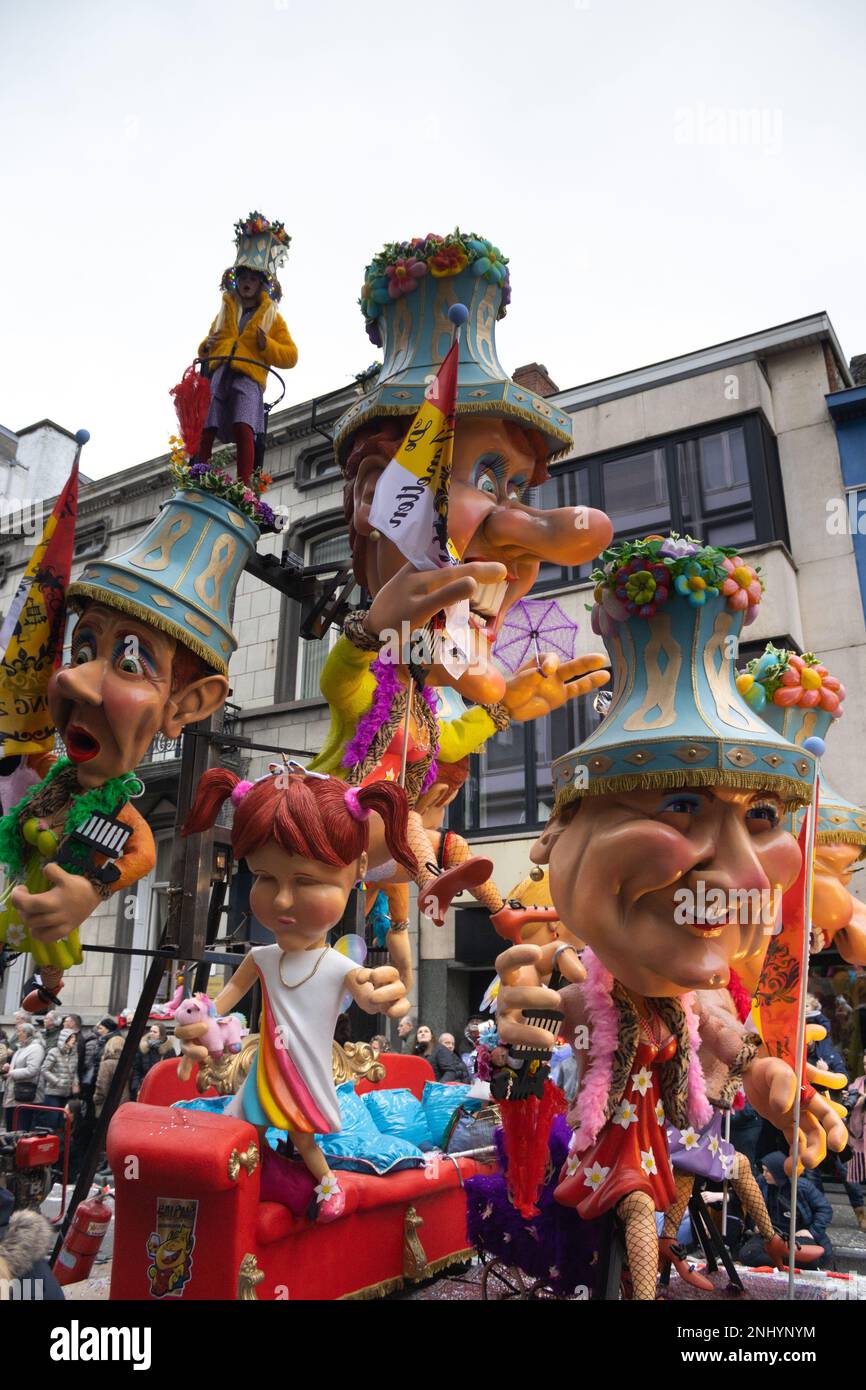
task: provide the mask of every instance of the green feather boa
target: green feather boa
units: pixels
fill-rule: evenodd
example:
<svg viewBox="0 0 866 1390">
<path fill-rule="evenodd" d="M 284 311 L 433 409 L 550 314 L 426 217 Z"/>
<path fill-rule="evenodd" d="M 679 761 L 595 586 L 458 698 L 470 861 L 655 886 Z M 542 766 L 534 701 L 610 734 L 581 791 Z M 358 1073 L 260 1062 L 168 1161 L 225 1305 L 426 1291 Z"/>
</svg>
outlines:
<svg viewBox="0 0 866 1390">
<path fill-rule="evenodd" d="M 69 758 L 60 758 L 40 782 L 29 788 L 17 805 L 0 818 L 0 862 L 10 877 L 18 876 L 22 872 L 26 858 L 31 848 L 23 839 L 20 827 L 22 815 L 33 798 L 55 779 L 73 765 Z M 64 838 L 84 824 L 93 814 L 110 815 L 121 802 L 124 806 L 142 785 L 135 774 L 127 773 L 73 797 L 69 806 L 60 838 Z"/>
</svg>

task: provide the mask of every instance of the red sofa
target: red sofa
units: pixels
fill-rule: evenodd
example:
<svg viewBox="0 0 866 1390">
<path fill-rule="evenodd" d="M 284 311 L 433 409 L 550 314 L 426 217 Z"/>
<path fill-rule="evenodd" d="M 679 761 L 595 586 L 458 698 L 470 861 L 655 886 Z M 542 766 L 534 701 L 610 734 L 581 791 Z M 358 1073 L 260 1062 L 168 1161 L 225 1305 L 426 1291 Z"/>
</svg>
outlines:
<svg viewBox="0 0 866 1390">
<path fill-rule="evenodd" d="M 120 1106 L 110 1126 L 106 1150 L 116 1183 L 115 1232 L 111 1299 L 158 1300 L 270 1299 L 315 1300 L 379 1297 L 470 1258 L 463 1179 L 485 1169 L 472 1159 L 449 1160 L 380 1177 L 348 1172 L 339 1175 L 346 1194 L 346 1213 L 338 1222 L 321 1225 L 293 1215 L 285 1206 L 259 1200 L 260 1168 L 256 1130 L 244 1120 L 200 1111 L 168 1109 L 172 1102 L 201 1094 L 194 1081 L 178 1082 L 176 1062 L 161 1062 L 147 1074 L 138 1101 Z M 433 1072 L 423 1058 L 383 1054 L 384 1081 L 358 1080 L 358 1091 L 405 1086 L 419 1096 Z"/>
</svg>

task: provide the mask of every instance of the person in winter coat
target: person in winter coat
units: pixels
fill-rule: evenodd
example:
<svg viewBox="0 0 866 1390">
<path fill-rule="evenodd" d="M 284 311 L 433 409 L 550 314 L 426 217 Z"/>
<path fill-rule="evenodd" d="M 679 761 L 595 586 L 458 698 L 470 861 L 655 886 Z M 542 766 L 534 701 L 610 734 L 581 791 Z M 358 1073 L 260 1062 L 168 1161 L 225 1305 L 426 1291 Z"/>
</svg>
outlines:
<svg viewBox="0 0 866 1390">
<path fill-rule="evenodd" d="M 810 1265 L 801 1257 L 796 1261 L 799 1267 L 834 1268 L 833 1249 L 827 1229 L 833 1218 L 832 1207 L 816 1183 L 804 1173 L 798 1178 L 797 1193 L 797 1224 L 796 1235 L 800 1243 L 823 1247 L 824 1254 Z M 791 1209 L 791 1183 L 784 1167 L 786 1155 L 780 1151 L 766 1154 L 762 1160 L 762 1176 L 759 1180 L 770 1218 L 775 1228 L 786 1236 L 789 1229 Z M 745 1265 L 762 1265 L 766 1263 L 766 1251 L 762 1240 L 748 1240 L 741 1250 L 739 1258 Z"/>
<path fill-rule="evenodd" d="M 0 1302 L 13 1296 L 13 1288 L 16 1298 L 43 1301 L 64 1301 L 64 1294 L 52 1271 L 47 1258 L 55 1239 L 55 1233 L 47 1219 L 37 1211 L 23 1210 L 14 1211 L 14 1198 L 8 1189 L 0 1187 Z M 17 1287 L 9 1284 L 13 1280 L 19 1281 Z"/>
<path fill-rule="evenodd" d="M 118 1030 L 116 1020 L 106 1015 L 97 1027 L 97 1034 L 102 1033 L 105 1039 L 101 1054 L 93 1097 L 94 1114 L 98 1117 L 103 1109 L 124 1043 L 123 1035 Z M 129 1088 L 127 1084 L 118 1103 L 119 1104 L 129 1099 Z"/>
<path fill-rule="evenodd" d="M 38 1094 L 42 1094 L 40 1103 L 48 1106 L 65 1107 L 73 1095 L 77 1080 L 78 1055 L 76 1034 L 70 1029 L 61 1029 L 57 1045 L 51 1048 L 46 1054 L 41 1067 Z M 51 1128 L 60 1128 L 62 1116 L 48 1112 L 40 1117 L 42 1123 Z"/>
<path fill-rule="evenodd" d="M 443 1033 L 440 1037 L 429 1058 L 436 1080 L 440 1082 L 467 1082 L 471 1079 L 468 1071 L 462 1059 L 455 1051 L 455 1039 L 451 1033 Z"/>
<path fill-rule="evenodd" d="M 44 1055 L 44 1048 L 33 1025 L 27 1022 L 21 1022 L 16 1025 L 18 1046 L 11 1059 L 3 1068 L 6 1078 L 4 1100 L 7 1128 L 11 1128 L 16 1104 L 35 1100 L 40 1071 Z M 29 1130 L 33 1125 L 35 1116 L 33 1111 L 22 1107 L 18 1112 L 17 1127 L 22 1130 Z"/>
<path fill-rule="evenodd" d="M 134 1061 L 131 1081 L 131 1099 L 136 1099 L 144 1079 L 150 1069 L 160 1061 L 177 1056 L 173 1040 L 168 1037 L 165 1025 L 160 1022 L 155 1022 L 150 1027 L 144 1038 L 140 1041 L 138 1053 Z"/>
</svg>

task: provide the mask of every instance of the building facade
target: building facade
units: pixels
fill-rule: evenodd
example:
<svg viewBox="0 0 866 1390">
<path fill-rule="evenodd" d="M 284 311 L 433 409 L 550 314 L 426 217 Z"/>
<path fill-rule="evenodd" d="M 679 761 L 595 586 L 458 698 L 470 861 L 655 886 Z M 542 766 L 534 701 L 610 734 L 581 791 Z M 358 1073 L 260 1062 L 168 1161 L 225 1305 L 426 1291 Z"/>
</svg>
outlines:
<svg viewBox="0 0 866 1390">
<path fill-rule="evenodd" d="M 853 800 L 866 805 L 866 769 L 859 755 L 866 736 L 866 646 L 862 538 L 834 522 L 834 501 L 866 485 L 866 443 L 862 429 L 843 429 L 863 402 L 827 315 L 820 314 L 554 395 L 551 402 L 573 416 L 574 449 L 536 493 L 536 504 L 591 504 L 609 513 L 618 539 L 672 530 L 736 548 L 761 569 L 768 589 L 756 621 L 744 634 L 743 661 L 770 641 L 818 653 L 850 690 L 846 713 L 829 741 L 825 761 L 830 781 Z M 238 590 L 233 621 L 240 646 L 230 666 L 232 729 L 257 743 L 314 754 L 328 729 L 328 711 L 318 691 L 319 673 L 336 631 L 317 642 L 301 638 L 301 605 L 245 573 Z M 551 762 L 585 736 L 599 716 L 585 700 L 532 725 L 513 725 L 473 757 L 471 776 L 449 812 L 452 824 L 494 861 L 496 883 L 504 895 L 526 874 L 530 845 L 551 811 Z M 267 497 L 285 510 L 286 531 L 262 541 L 261 552 L 290 551 L 306 566 L 336 569 L 349 563 L 341 481 L 329 439 L 334 423 L 353 398 L 349 389 L 272 414 L 264 466 L 274 480 Z M 460 1031 L 490 981 L 498 940 L 480 910 L 458 907 L 442 930 L 412 915 L 418 1015 L 435 1030 Z M 134 916 L 109 903 L 84 927 L 82 940 L 140 946 L 154 943 L 164 907 L 175 821 L 178 749 L 157 743 L 141 770 L 148 791 L 141 804 L 159 844 L 156 871 L 140 885 Z M 124 548 L 148 523 L 170 490 L 166 457 L 82 488 L 75 563 Z M 69 976 L 63 1003 L 88 1016 L 134 1003 L 143 975 L 142 957 L 92 955 Z M 587 618 L 592 591 L 588 571 L 543 567 L 535 593 L 555 598 L 578 627 L 576 653 L 600 649 Z M 0 564 L 5 561 L 0 610 L 4 610 L 27 559 L 22 542 L 0 536 Z M 23 961 L 10 973 L 0 1015 L 9 1016 Z M 272 753 L 243 754 L 249 776 L 265 770 Z"/>
</svg>

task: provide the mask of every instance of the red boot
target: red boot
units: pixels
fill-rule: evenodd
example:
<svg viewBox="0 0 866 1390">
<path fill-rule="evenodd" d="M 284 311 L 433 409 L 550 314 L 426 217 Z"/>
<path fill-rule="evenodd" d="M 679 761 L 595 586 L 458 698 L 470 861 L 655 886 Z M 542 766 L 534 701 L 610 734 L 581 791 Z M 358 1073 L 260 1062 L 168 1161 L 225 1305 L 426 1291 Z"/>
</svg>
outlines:
<svg viewBox="0 0 866 1390">
<path fill-rule="evenodd" d="M 22 1001 L 21 1008 L 27 1012 L 36 1015 L 46 1014 L 50 1009 L 61 1007 L 61 1001 L 57 996 L 63 987 L 63 979 L 53 987 L 56 992 L 52 992 L 44 984 L 31 991 Z"/>
<path fill-rule="evenodd" d="M 508 901 L 495 913 L 491 914 L 490 921 L 499 935 L 515 944 L 520 944 L 522 939 L 522 931 L 524 927 L 534 923 L 558 921 L 558 911 L 552 907 L 525 907 L 518 903 Z"/>
<path fill-rule="evenodd" d="M 790 1248 L 788 1242 L 776 1232 L 770 1241 L 765 1242 L 765 1248 L 769 1258 L 777 1269 L 789 1268 L 790 1264 Z M 814 1266 L 819 1259 L 825 1254 L 824 1247 L 803 1242 L 796 1240 L 796 1246 L 795 1267 Z"/>
</svg>

